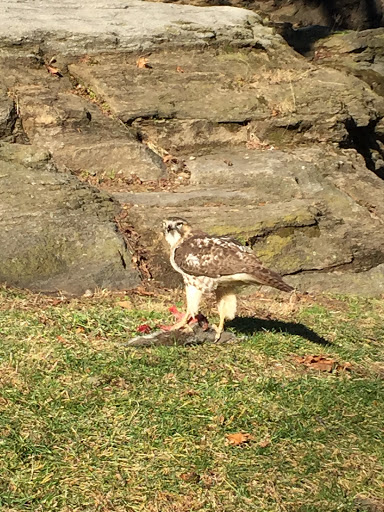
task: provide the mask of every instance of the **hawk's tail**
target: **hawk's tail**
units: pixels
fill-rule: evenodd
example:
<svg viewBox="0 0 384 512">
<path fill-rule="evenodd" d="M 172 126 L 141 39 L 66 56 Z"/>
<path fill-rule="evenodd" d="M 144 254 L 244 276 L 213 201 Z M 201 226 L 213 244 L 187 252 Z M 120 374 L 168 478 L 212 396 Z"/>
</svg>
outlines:
<svg viewBox="0 0 384 512">
<path fill-rule="evenodd" d="M 274 284 L 269 285 L 272 286 L 282 291 L 286 292 L 290 292 L 294 291 L 294 288 L 281 279 L 282 280 Z"/>
<path fill-rule="evenodd" d="M 272 287 L 285 292 L 290 292 L 294 291 L 294 288 L 285 282 L 281 276 L 277 273 L 264 267 L 257 269 L 257 273 L 252 276 L 258 283 Z"/>
</svg>

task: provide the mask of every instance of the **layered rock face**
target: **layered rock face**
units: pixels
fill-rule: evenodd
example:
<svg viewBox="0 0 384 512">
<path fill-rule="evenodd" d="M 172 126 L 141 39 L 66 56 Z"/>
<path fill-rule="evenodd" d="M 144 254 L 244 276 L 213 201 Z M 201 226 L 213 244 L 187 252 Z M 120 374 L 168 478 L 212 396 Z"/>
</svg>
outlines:
<svg viewBox="0 0 384 512">
<path fill-rule="evenodd" d="M 88 289 L 113 287 L 119 290 L 139 285 L 139 274 L 131 265 L 132 253 L 117 232 L 113 220 L 118 211 L 117 205 L 105 194 L 83 184 L 68 173 L 60 173 L 48 153 L 32 145 L 0 144 L 1 201 L 0 206 L 0 281 L 44 292 L 82 293 Z"/>
<path fill-rule="evenodd" d="M 178 214 L 211 234 L 232 234 L 253 248 L 266 264 L 287 276 L 287 281 L 302 289 L 379 295 L 384 292 L 384 187 L 381 143 L 384 106 L 380 85 L 374 85 L 354 66 L 355 50 L 342 66 L 338 41 L 347 35 L 317 41 L 311 61 L 300 56 L 253 11 L 230 7 L 203 7 L 139 2 L 84 2 L 81 7 L 67 0 L 58 9 L 49 2 L 7 2 L 6 16 L 0 23 L 0 136 L 3 141 L 0 153 L 0 221 L 3 227 L 0 256 L 0 281 L 40 290 L 80 293 L 89 288 L 129 288 L 150 277 L 167 286 L 180 283 L 170 267 L 160 231 L 162 217 Z M 375 31 L 365 47 L 379 59 L 379 33 Z M 8 28 L 16 20 L 20 20 L 14 32 Z M 54 19 L 47 29 L 46 18 Z"/>
</svg>

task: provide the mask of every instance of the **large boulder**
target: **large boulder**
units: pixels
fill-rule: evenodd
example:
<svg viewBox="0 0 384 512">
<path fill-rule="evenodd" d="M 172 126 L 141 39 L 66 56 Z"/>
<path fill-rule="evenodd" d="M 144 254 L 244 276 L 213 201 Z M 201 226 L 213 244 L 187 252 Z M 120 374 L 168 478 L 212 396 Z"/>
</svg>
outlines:
<svg viewBox="0 0 384 512">
<path fill-rule="evenodd" d="M 219 145 L 252 143 L 252 139 L 268 142 L 276 147 L 282 147 L 288 144 L 323 142 L 335 143 L 348 147 L 356 147 L 356 129 L 360 138 L 371 131 L 384 115 L 384 100 L 372 91 L 365 83 L 353 76 L 334 69 L 316 67 L 291 52 L 287 46 L 282 45 L 280 50 L 273 48 L 255 51 L 249 49 L 235 50 L 226 48 L 198 50 L 172 50 L 153 52 L 150 57 L 151 70 L 135 68 L 135 56 L 127 56 L 124 62 L 125 74 L 119 73 L 119 56 L 99 57 L 94 64 L 79 62 L 68 66 L 70 73 L 85 87 L 91 89 L 110 106 L 111 112 L 123 122 L 137 128 L 141 138 L 182 156 L 197 150 L 210 151 Z"/>
<path fill-rule="evenodd" d="M 127 289 L 139 284 L 139 275 L 132 263 L 132 253 L 117 231 L 114 219 L 119 210 L 116 204 L 105 194 L 82 183 L 68 173 L 59 173 L 48 152 L 33 146 L 2 143 L 0 149 L 0 282 L 46 292 L 60 292 L 77 295 L 88 289 L 103 288 Z"/>
<path fill-rule="evenodd" d="M 207 6 L 230 5 L 254 10 L 264 16 L 267 15 L 275 23 L 284 23 L 293 25 L 297 27 L 318 26 L 327 26 L 335 30 L 347 29 L 360 30 L 383 26 L 383 0 L 371 0 L 367 1 L 357 0 L 338 0 L 334 1 L 314 0 L 202 0 L 163 0 L 161 1 L 183 4 L 189 4 L 199 6 Z"/>
<path fill-rule="evenodd" d="M 156 4 L 139 0 L 131 0 L 125 3 L 119 0 L 90 0 L 77 3 L 70 0 L 63 0 L 59 4 L 46 0 L 35 2 L 19 2 L 15 0 L 3 0 L 2 5 L 2 15 L 0 19 L 0 47 L 9 48 L 16 47 L 30 51 L 33 46 L 40 46 L 44 52 L 69 55 L 89 53 L 93 54 L 105 51 L 147 51 L 153 48 L 166 45 L 183 46 L 197 46 L 205 47 L 207 43 L 243 45 L 270 44 L 274 37 L 271 30 L 263 26 L 260 17 L 251 11 L 227 7 L 214 7 L 210 9 L 188 6 L 178 6 L 167 4 Z"/>
<path fill-rule="evenodd" d="M 346 280 L 337 279 L 334 284 L 331 278 L 341 271 L 351 274 L 361 273 L 360 278 L 364 283 L 366 272 L 384 263 L 384 232 L 382 228 L 384 221 L 384 183 L 372 173 L 367 175 L 364 161 L 354 150 L 334 150 L 313 146 L 289 151 L 234 151 L 205 155 L 190 162 L 191 185 L 174 192 L 116 194 L 116 198 L 130 207 L 130 220 L 142 230 L 142 244 L 153 249 L 151 265 L 155 276 L 166 284 L 174 284 L 176 277 L 167 264 L 167 257 L 160 231 L 161 221 L 164 217 L 177 215 L 186 218 L 197 227 L 216 235 L 231 234 L 253 248 L 264 263 L 285 275 L 293 275 L 292 282 L 304 289 L 310 288 L 315 281 L 312 276 L 315 271 L 330 275 L 325 283 L 341 292 L 350 290 L 351 286 L 345 288 Z M 371 280 L 371 293 L 381 293 L 381 289 Z M 356 292 L 358 287 L 354 276 Z"/>
<path fill-rule="evenodd" d="M 7 235 L 0 280 L 45 291 L 57 289 L 81 293 L 85 288 L 104 287 L 128 288 L 140 282 L 138 274 L 131 264 L 131 255 L 112 220 L 122 206 L 125 212 L 118 224 L 130 237 L 138 260 L 161 283 L 172 286 L 180 282 L 171 268 L 160 231 L 162 217 L 180 214 L 211 234 L 232 234 L 253 248 L 266 264 L 282 273 L 298 287 L 379 294 L 378 278 L 384 265 L 383 214 L 384 182 L 380 179 L 384 158 L 380 144 L 384 137 L 384 97 L 362 77 L 335 63 L 323 67 L 324 57 L 310 62 L 293 51 L 278 34 L 251 11 L 227 7 L 206 8 L 132 1 L 128 4 L 88 0 L 80 5 L 65 0 L 57 7 L 47 0 L 34 4 L 8 0 L 0 26 L 0 78 L 0 138 L 35 146 L 3 146 L 0 187 L 4 187 L 3 233 L 15 233 L 14 240 Z M 22 221 L 32 235 L 20 243 Z M 88 182 L 105 189 L 103 193 L 89 187 Z"/>
</svg>

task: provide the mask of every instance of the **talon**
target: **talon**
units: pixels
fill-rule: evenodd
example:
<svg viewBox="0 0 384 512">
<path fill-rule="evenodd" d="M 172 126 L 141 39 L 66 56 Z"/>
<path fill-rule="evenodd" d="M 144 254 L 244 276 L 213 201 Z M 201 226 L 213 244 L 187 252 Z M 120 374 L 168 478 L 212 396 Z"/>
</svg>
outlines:
<svg viewBox="0 0 384 512">
<path fill-rule="evenodd" d="M 216 334 L 214 340 L 216 342 L 220 340 L 221 335 L 223 331 L 220 327 L 214 324 L 213 323 L 211 327 L 216 331 Z"/>
<path fill-rule="evenodd" d="M 222 332 L 217 332 L 215 336 L 214 341 L 217 342 L 220 340 Z"/>
</svg>

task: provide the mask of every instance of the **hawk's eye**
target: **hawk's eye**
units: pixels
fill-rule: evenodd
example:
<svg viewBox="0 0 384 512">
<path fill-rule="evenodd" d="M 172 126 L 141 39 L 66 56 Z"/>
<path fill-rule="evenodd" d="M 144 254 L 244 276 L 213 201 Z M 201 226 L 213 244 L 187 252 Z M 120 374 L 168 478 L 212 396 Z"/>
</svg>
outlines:
<svg viewBox="0 0 384 512">
<path fill-rule="evenodd" d="M 179 222 L 175 225 L 179 228 L 183 226 L 183 222 Z"/>
</svg>

